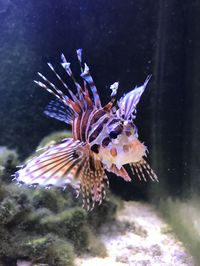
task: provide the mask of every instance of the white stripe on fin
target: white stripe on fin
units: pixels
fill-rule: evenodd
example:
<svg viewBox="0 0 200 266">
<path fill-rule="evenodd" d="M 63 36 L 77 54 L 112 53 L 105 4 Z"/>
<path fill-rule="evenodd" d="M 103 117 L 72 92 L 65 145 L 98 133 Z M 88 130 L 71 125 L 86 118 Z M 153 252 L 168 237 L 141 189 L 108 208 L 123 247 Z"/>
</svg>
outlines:
<svg viewBox="0 0 200 266">
<path fill-rule="evenodd" d="M 97 108 L 101 108 L 101 102 L 98 94 L 97 89 L 94 83 L 92 76 L 90 74 L 88 65 L 85 62 L 84 67 L 84 72 L 81 73 L 81 77 L 86 81 L 90 88 L 92 92 L 93 96 L 94 103 Z"/>
<path fill-rule="evenodd" d="M 125 121 L 126 120 L 128 120 L 132 117 L 131 116 L 136 110 L 137 105 L 151 77 L 151 75 L 148 75 L 143 85 L 139 87 L 137 87 L 128 93 L 123 96 L 118 102 L 119 109 L 117 112 L 118 116 L 124 116 Z"/>
<path fill-rule="evenodd" d="M 51 146 L 44 152 L 38 156 L 28 161 L 20 170 L 16 172 L 15 176 L 18 183 L 24 183 L 28 185 L 38 185 L 43 187 L 50 186 L 62 187 L 70 184 L 72 187 L 76 187 L 77 182 L 77 168 L 81 165 L 83 158 L 84 152 L 83 154 L 82 147 L 83 143 L 79 141 L 75 141 L 72 139 L 65 139 L 61 143 Z"/>
</svg>

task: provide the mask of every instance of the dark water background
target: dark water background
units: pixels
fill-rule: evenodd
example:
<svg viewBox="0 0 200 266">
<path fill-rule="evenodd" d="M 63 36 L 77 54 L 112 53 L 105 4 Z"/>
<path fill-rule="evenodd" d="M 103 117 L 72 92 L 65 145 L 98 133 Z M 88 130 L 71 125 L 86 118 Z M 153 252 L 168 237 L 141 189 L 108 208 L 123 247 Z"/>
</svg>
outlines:
<svg viewBox="0 0 200 266">
<path fill-rule="evenodd" d="M 151 162 L 160 179 L 158 198 L 166 193 L 174 196 L 178 195 L 184 198 L 191 192 L 198 192 L 200 188 L 200 150 L 199 146 L 200 132 L 200 1 L 194 0 L 187 1 L 169 0 L 145 0 L 124 1 L 112 0 L 80 1 L 64 0 L 54 1 L 0 0 L 0 7 L 0 130 L 0 145 L 16 148 L 22 158 L 26 157 L 35 149 L 41 138 L 53 131 L 67 128 L 64 124 L 46 117 L 43 113 L 43 109 L 51 98 L 49 94 L 34 85 L 33 81 L 36 77 L 37 70 L 50 77 L 46 63 L 50 61 L 59 67 L 60 55 L 63 51 L 78 76 L 78 66 L 76 62 L 75 49 L 82 47 L 84 52 L 84 56 L 90 68 L 103 103 L 108 102 L 110 95 L 109 85 L 116 81 L 120 81 L 119 96 L 128 91 L 137 84 L 141 84 L 148 74 L 152 73 L 153 77 L 139 105 L 136 123 L 139 129 L 140 140 L 144 140 L 149 149 Z M 120 193 L 126 198 L 133 198 L 138 195 L 147 196 L 147 185 L 138 186 L 126 184 L 115 177 L 111 177 L 112 188 Z"/>
</svg>

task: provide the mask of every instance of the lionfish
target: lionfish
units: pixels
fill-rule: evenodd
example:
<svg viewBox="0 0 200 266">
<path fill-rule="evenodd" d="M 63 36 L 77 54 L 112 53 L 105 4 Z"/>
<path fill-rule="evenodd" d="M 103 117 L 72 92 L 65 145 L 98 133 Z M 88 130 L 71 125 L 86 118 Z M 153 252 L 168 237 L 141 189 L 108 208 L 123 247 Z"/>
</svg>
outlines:
<svg viewBox="0 0 200 266">
<path fill-rule="evenodd" d="M 51 63 L 47 63 L 51 70 L 55 75 L 63 89 L 58 89 L 55 85 L 39 72 L 38 74 L 42 81 L 33 81 L 38 85 L 56 97 L 56 101 L 51 101 L 45 110 L 45 114 L 49 116 L 64 122 L 72 126 L 72 138 L 66 138 L 56 144 L 45 147 L 43 152 L 26 163 L 15 174 L 15 178 L 19 184 L 23 183 L 33 186 L 39 185 L 43 187 L 49 188 L 53 186 L 66 188 L 70 184 L 77 192 L 77 197 L 81 192 L 83 206 L 89 210 L 93 209 L 96 203 L 101 204 L 106 194 L 106 188 L 109 184 L 106 172 L 111 172 L 118 176 L 122 177 L 125 181 L 130 182 L 131 178 L 123 165 L 129 165 L 132 173 L 140 179 L 146 181 L 148 177 L 153 181 L 158 181 L 158 178 L 144 158 L 147 153 L 147 147 L 138 140 L 137 128 L 133 122 L 136 116 L 136 107 L 149 81 L 150 76 L 147 77 L 143 85 L 135 88 L 116 101 L 116 96 L 119 83 L 116 82 L 110 86 L 111 92 L 111 100 L 103 107 L 87 63 L 82 64 L 82 49 L 76 50 L 83 81 L 82 87 L 76 80 L 71 70 L 70 64 L 62 53 L 61 58 L 61 65 L 69 76 L 73 81 L 76 87 L 76 94 L 71 90 L 56 71 Z M 67 91 L 67 96 L 63 91 Z"/>
</svg>

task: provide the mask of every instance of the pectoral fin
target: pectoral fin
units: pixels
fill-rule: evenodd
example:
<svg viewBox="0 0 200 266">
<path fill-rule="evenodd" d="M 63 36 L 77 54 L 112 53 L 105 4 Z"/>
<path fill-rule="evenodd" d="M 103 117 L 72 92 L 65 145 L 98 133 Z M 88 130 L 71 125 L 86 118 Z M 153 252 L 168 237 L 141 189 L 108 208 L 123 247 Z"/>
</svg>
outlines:
<svg viewBox="0 0 200 266">
<path fill-rule="evenodd" d="M 69 184 L 73 185 L 73 184 L 77 183 L 78 174 L 78 170 L 82 162 L 83 158 L 83 143 L 79 141 L 75 141 L 69 138 L 64 140 L 60 143 L 52 146 L 48 148 L 45 152 L 27 162 L 15 175 L 17 182 L 24 183 L 30 185 L 39 185 L 43 187 L 50 186 L 54 186 L 61 187 L 65 186 Z"/>
</svg>

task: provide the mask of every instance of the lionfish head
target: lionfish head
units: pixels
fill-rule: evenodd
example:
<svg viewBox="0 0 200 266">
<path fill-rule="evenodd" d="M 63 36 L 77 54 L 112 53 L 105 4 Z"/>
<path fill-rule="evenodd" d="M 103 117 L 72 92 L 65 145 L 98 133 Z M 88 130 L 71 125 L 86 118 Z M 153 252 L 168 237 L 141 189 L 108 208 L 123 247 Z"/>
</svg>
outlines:
<svg viewBox="0 0 200 266">
<path fill-rule="evenodd" d="M 138 136 L 137 129 L 133 121 L 135 117 L 137 104 L 139 103 L 140 98 L 146 87 L 151 77 L 152 76 L 148 76 L 145 81 L 143 85 L 137 87 L 128 93 L 123 96 L 118 102 L 118 108 L 116 111 L 116 115 L 118 119 L 116 122 L 111 125 L 109 129 L 111 134 L 109 135 L 112 140 L 106 148 L 102 147 L 100 150 L 99 156 L 108 170 L 112 169 L 114 164 L 118 169 L 122 169 L 123 165 L 129 164 L 134 167 L 139 165 L 145 167 L 147 162 L 143 159 L 146 156 L 147 148 L 143 143 L 139 141 Z"/>
<path fill-rule="evenodd" d="M 112 167 L 113 163 L 119 170 L 124 164 L 136 163 L 142 160 L 145 155 L 146 157 L 146 151 L 147 149 L 145 145 L 138 140 L 138 136 L 136 126 L 130 121 L 123 121 L 122 119 L 121 124 L 121 131 L 119 134 L 119 127 L 114 128 L 116 129 L 115 131 L 111 131 L 112 135 L 111 141 L 109 143 L 106 147 L 100 147 L 98 156 L 99 155 L 102 161 L 108 170 Z"/>
</svg>

